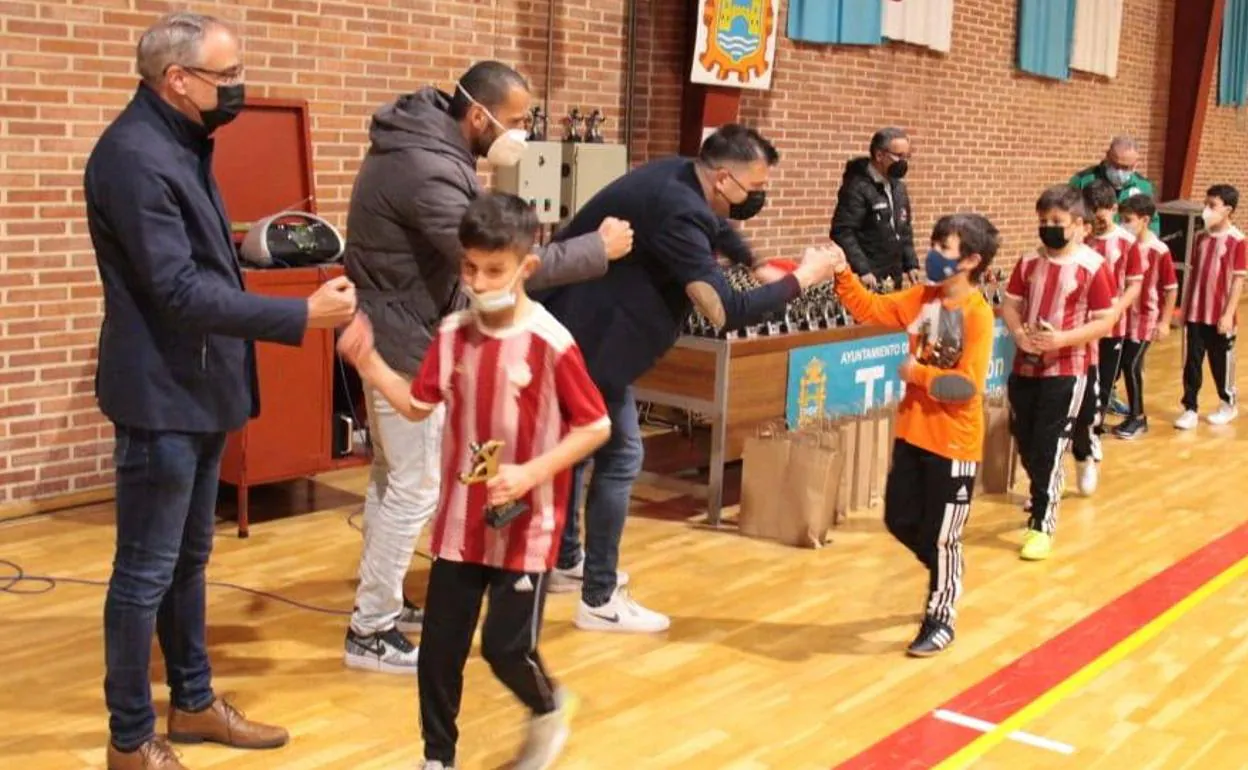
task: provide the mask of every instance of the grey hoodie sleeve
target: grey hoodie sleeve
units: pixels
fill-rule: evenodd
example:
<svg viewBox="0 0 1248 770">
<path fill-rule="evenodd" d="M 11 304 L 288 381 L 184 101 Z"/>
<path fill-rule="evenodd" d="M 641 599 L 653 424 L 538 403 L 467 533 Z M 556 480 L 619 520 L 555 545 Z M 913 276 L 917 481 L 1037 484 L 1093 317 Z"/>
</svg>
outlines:
<svg viewBox="0 0 1248 770">
<path fill-rule="evenodd" d="M 526 290 L 535 291 L 594 279 L 606 274 L 608 264 L 605 243 L 597 231 L 562 241 L 557 241 L 537 250 L 541 260 L 541 267 L 526 283 Z"/>
<path fill-rule="evenodd" d="M 430 168 L 410 185 L 411 194 L 401 210 L 406 221 L 402 224 L 409 229 L 423 234 L 442 259 L 458 274 L 462 261 L 463 251 L 458 235 L 460 223 L 472 199 L 469 190 L 465 189 L 464 181 L 455 171 L 444 164 L 429 164 Z"/>
</svg>

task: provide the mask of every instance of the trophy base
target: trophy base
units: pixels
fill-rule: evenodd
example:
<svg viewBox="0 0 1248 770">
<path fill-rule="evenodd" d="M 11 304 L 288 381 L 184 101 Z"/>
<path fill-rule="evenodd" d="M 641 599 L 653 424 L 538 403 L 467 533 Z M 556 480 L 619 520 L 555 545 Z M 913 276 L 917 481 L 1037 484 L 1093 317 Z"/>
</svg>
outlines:
<svg viewBox="0 0 1248 770">
<path fill-rule="evenodd" d="M 529 507 L 524 502 L 514 501 L 500 506 L 488 506 L 485 510 L 485 519 L 488 526 L 497 529 L 505 526 L 515 519 L 528 511 Z"/>
</svg>

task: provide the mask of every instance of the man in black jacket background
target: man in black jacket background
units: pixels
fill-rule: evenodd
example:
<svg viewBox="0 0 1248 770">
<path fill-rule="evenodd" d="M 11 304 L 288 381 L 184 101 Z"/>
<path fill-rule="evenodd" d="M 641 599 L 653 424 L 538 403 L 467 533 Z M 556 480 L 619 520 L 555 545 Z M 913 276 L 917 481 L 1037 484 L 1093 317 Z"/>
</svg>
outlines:
<svg viewBox="0 0 1248 770">
<path fill-rule="evenodd" d="M 904 180 L 910 159 L 910 140 L 902 129 L 891 127 L 879 130 L 872 138 L 868 155 L 847 162 L 831 225 L 830 236 L 844 251 L 852 269 L 870 289 L 890 278 L 898 289 L 904 273 L 913 281 L 919 281 L 919 264 L 914 250 L 912 212 Z"/>
<path fill-rule="evenodd" d="M 130 104 L 103 133 L 87 163 L 84 181 L 88 223 L 103 286 L 104 313 L 95 388 L 101 411 L 115 424 L 116 550 L 104 608 L 105 696 L 110 716 L 109 770 L 184 770 L 164 738 L 156 735 L 149 671 L 152 631 L 158 635 L 170 685 L 169 739 L 188 742 L 214 741 L 240 748 L 272 748 L 288 741 L 286 730 L 253 722 L 213 692 L 205 636 L 205 569 L 212 546 L 220 462 L 227 435 L 260 412 L 254 339 L 299 346 L 308 328 L 331 328 L 348 322 L 355 311 L 355 291 L 345 277 L 329 282 L 307 300 L 263 297 L 245 293 L 224 205 L 212 174 L 213 130 L 236 117 L 245 100 L 238 38 L 224 23 L 207 16 L 182 12 L 163 18 L 139 38 L 137 64 L 142 80 Z"/>
<path fill-rule="evenodd" d="M 516 70 L 498 61 L 483 61 L 466 70 L 449 95 L 431 86 L 403 96 L 376 111 L 370 127 L 370 145 L 355 182 L 348 215 L 345 260 L 347 275 L 359 288 L 360 308 L 371 319 L 377 351 L 389 366 L 411 379 L 418 370 L 439 322 L 450 312 L 463 307 L 459 286 L 462 250 L 457 232 L 465 211 L 482 190 L 477 175 L 477 159 L 484 158 L 493 166 L 513 166 L 524 153 L 531 99 L 528 83 Z M 420 533 L 433 514 L 439 498 L 441 437 L 445 409 L 441 407 L 419 424 L 397 414 L 381 394 L 370 391 L 366 397 L 374 457 L 363 516 L 364 542 L 354 609 L 344 643 L 344 663 L 351 668 L 415 675 L 419 652 L 405 634 L 420 629 L 424 616 L 415 603 L 403 600 L 402 587 Z M 595 278 L 606 272 L 609 260 L 621 257 L 632 248 L 632 230 L 627 223 L 612 218 L 592 232 L 538 249 L 542 265 L 526 286 L 530 290 Z"/>
</svg>

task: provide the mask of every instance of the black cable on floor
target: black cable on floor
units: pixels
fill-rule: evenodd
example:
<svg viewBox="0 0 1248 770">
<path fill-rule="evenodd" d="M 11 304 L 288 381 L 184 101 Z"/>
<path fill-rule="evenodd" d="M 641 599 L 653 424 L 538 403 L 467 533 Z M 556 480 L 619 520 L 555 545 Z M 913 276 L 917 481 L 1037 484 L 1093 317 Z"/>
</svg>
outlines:
<svg viewBox="0 0 1248 770">
<path fill-rule="evenodd" d="M 107 587 L 109 581 L 45 575 L 28 575 L 19 564 L 8 559 L 0 558 L 0 590 L 0 594 L 23 595 L 39 595 L 49 593 L 61 584 Z M 351 611 L 319 607 L 272 593 L 229 582 L 206 580 L 206 586 L 235 590 L 309 611 L 336 616 L 351 616 Z M 361 508 L 347 517 L 347 525 L 361 533 L 363 528 L 354 521 L 363 513 Z M 415 555 L 432 562 L 432 556 L 417 551 Z M 22 587 L 34 583 L 34 588 Z"/>
</svg>

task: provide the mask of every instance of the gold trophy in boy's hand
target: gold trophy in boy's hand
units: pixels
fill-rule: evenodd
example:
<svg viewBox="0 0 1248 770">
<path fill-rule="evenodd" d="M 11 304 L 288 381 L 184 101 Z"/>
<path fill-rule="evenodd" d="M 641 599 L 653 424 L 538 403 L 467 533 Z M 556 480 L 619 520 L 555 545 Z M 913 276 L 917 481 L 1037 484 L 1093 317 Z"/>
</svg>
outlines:
<svg viewBox="0 0 1248 770">
<path fill-rule="evenodd" d="M 460 473 L 459 480 L 468 485 L 486 483 L 498 475 L 501 452 L 505 443 L 497 440 L 489 440 L 484 442 L 469 444 L 472 455 L 470 473 Z M 500 505 L 487 505 L 485 509 L 485 520 L 489 526 L 496 529 L 505 526 L 519 516 L 528 511 L 528 507 L 523 501 L 511 501 Z"/>
</svg>

